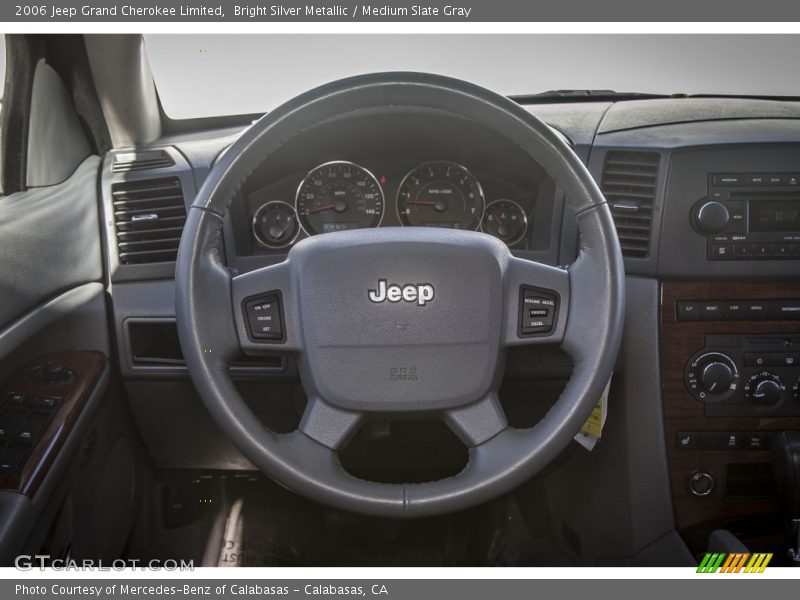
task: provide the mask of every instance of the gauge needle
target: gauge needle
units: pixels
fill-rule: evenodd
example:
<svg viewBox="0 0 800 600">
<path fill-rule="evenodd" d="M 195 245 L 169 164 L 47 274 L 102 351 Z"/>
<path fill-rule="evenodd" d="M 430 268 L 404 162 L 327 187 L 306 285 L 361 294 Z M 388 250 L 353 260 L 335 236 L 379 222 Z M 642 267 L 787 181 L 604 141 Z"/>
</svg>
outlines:
<svg viewBox="0 0 800 600">
<path fill-rule="evenodd" d="M 288 229 L 291 225 L 292 223 L 291 221 L 287 221 L 286 225 L 281 226 L 279 219 L 275 216 L 274 221 L 275 225 L 279 228 L 279 234 L 275 237 L 279 237 L 283 235 Z"/>
<path fill-rule="evenodd" d="M 406 200 L 406 204 L 411 205 L 429 206 L 434 208 L 438 212 L 442 212 L 446 210 L 449 204 L 442 198 L 434 200 Z"/>
<path fill-rule="evenodd" d="M 336 205 L 333 203 L 325 205 L 315 208 L 306 210 L 306 214 L 310 214 L 329 210 L 334 209 Z"/>
</svg>

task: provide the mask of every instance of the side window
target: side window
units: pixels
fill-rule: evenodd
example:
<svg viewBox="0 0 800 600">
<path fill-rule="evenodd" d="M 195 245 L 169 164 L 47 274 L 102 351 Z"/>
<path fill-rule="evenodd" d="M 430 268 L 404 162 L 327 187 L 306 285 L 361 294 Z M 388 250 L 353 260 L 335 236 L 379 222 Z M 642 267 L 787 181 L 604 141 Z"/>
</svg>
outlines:
<svg viewBox="0 0 800 600">
<path fill-rule="evenodd" d="M 6 42 L 5 35 L 0 35 L 0 101 L 2 101 L 3 94 L 3 90 L 5 85 L 6 61 Z"/>
<path fill-rule="evenodd" d="M 5 35 L 0 35 L 0 115 L 2 112 L 3 93 L 5 86 L 6 64 L 6 40 Z M 2 150 L 3 142 L 2 135 L 0 135 L 0 161 L 4 155 Z M 2 184 L 2 177 L 0 177 L 0 195 L 3 195 Z M 2 165 L 0 165 L 0 174 L 2 171 Z"/>
</svg>

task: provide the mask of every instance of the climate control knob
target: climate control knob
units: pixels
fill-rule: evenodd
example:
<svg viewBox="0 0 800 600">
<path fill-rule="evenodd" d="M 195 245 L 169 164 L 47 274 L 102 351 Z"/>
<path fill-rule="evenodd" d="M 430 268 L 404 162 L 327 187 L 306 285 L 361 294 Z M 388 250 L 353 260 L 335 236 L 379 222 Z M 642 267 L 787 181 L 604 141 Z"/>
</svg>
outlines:
<svg viewBox="0 0 800 600">
<path fill-rule="evenodd" d="M 730 220 L 730 215 L 727 206 L 721 202 L 713 200 L 709 200 L 701 204 L 697 210 L 695 218 L 696 225 L 703 233 L 710 234 L 715 234 L 724 230 L 727 226 Z"/>
<path fill-rule="evenodd" d="M 780 400 L 785 388 L 779 376 L 769 371 L 763 371 L 752 375 L 745 387 L 745 396 L 759 404 L 766 405 L 774 404 Z"/>
<path fill-rule="evenodd" d="M 733 372 L 729 365 L 723 362 L 713 361 L 706 364 L 703 368 L 701 378 L 701 382 L 704 389 L 711 394 L 721 394 L 729 390 L 733 380 Z"/>
<path fill-rule="evenodd" d="M 710 400 L 715 401 L 722 400 L 729 396 L 737 389 L 739 378 L 738 368 L 733 360 L 725 354 L 718 352 L 700 352 L 691 359 L 687 365 L 685 375 L 686 385 L 690 394 L 698 400 L 705 402 Z"/>
</svg>

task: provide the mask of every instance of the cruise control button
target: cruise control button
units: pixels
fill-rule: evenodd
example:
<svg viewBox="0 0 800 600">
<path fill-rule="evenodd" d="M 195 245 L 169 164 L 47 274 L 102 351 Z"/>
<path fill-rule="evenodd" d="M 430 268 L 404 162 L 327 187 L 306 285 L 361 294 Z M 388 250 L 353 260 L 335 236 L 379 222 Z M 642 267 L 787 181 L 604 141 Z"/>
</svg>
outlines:
<svg viewBox="0 0 800 600">
<path fill-rule="evenodd" d="M 283 336 L 282 323 L 282 318 L 280 306 L 280 300 L 277 294 L 268 294 L 246 302 L 245 309 L 247 321 L 250 328 L 251 334 L 254 339 L 273 340 L 281 340 Z"/>
<path fill-rule="evenodd" d="M 536 288 L 523 287 L 520 296 L 520 316 L 519 333 L 522 335 L 548 333 L 552 331 L 556 316 L 557 302 L 557 297 L 554 293 Z"/>
</svg>

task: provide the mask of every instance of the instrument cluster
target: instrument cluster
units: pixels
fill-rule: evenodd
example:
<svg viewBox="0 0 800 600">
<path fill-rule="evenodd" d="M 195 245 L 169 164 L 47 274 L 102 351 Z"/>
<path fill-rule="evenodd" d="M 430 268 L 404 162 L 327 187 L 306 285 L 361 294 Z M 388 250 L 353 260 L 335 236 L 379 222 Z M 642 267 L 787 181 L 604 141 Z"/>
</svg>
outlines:
<svg viewBox="0 0 800 600">
<path fill-rule="evenodd" d="M 524 247 L 535 190 L 524 190 L 512 184 L 487 175 L 479 177 L 463 164 L 445 160 L 427 161 L 401 172 L 396 165 L 381 165 L 381 171 L 374 171 L 360 164 L 344 160 L 333 160 L 316 166 L 305 174 L 292 192 L 292 180 L 274 183 L 250 193 L 247 199 L 255 251 L 274 251 L 286 249 L 304 237 L 352 229 L 390 226 L 440 227 L 484 232 L 496 237 L 512 247 Z"/>
</svg>

